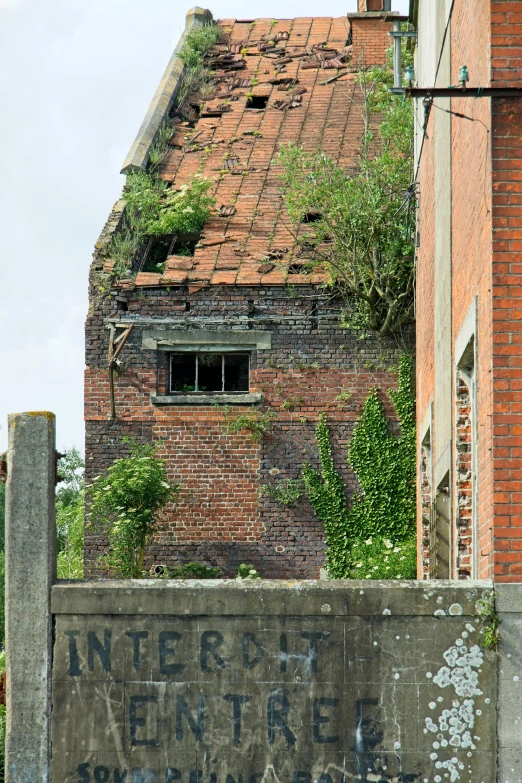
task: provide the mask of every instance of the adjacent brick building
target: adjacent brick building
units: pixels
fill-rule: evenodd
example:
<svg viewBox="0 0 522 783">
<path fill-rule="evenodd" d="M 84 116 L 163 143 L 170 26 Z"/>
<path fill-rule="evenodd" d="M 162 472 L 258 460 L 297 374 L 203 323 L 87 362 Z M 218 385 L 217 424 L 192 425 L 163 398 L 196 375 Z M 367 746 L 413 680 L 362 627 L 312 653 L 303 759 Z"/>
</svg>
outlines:
<svg viewBox="0 0 522 783">
<path fill-rule="evenodd" d="M 178 504 L 164 514 L 160 530 L 148 552 L 148 563 L 174 564 L 193 560 L 221 566 L 224 574 L 234 574 L 240 562 L 251 562 L 267 577 L 317 577 L 323 561 L 323 527 L 305 501 L 286 508 L 260 492 L 263 486 L 299 478 L 302 462 L 318 463 L 314 432 L 320 412 L 327 411 L 335 455 L 349 492 L 357 482 L 346 466 L 346 445 L 370 386 L 377 385 L 389 410 L 386 391 L 397 383 L 393 368 L 401 352 L 395 343 L 361 339 L 357 332 L 340 328 L 340 301 L 332 300 L 320 274 L 305 274 L 306 249 L 297 243 L 283 204 L 276 154 L 280 146 L 291 141 L 310 151 L 321 148 L 347 170 L 356 161 L 363 124 L 355 70 L 363 64 L 384 64 L 391 26 L 386 1 L 360 1 L 359 13 L 337 18 L 219 20 L 221 39 L 214 53 L 215 89 L 191 121 L 178 124 L 159 172 L 176 189 L 198 172 L 213 180 L 219 212 L 208 221 L 191 257 L 179 257 L 172 245 L 161 272 L 143 271 L 152 245 L 136 256 L 132 277 L 116 281 L 109 252 L 111 238 L 120 230 L 124 204 L 118 201 L 98 242 L 91 269 L 85 393 L 87 478 L 97 475 L 127 451 L 120 438 L 128 434 L 141 441 L 160 440 L 171 478 L 183 485 Z M 123 169 L 124 173 L 146 167 L 151 144 L 164 117 L 176 118 L 175 96 L 183 66 L 175 52 Z M 262 439 L 254 443 L 248 431 L 229 433 L 217 403 L 229 405 L 229 417 L 254 411 L 272 416 Z M 98 557 L 105 544 L 102 537 L 86 534 L 86 573 L 100 573 Z M 187 27 L 209 19 L 210 13 L 195 9 L 187 15 Z M 108 374 L 108 359 L 122 360 L 118 373 Z M 111 382 L 114 388 L 114 407 L 111 411 Z"/>
<path fill-rule="evenodd" d="M 435 88 L 431 95 L 417 94 L 417 179 L 419 195 L 417 269 L 417 381 L 419 436 L 419 571 L 421 577 L 492 578 L 502 581 L 518 581 L 522 576 L 522 200 L 522 4 L 513 0 L 439 0 L 412 0 L 411 19 L 417 25 L 416 78 L 417 88 Z M 467 88 L 495 88 L 486 97 L 481 89 L 470 95 L 459 93 L 460 67 L 468 66 Z M 451 98 L 436 91 L 454 85 Z M 516 88 L 510 95 L 502 88 Z"/>
</svg>

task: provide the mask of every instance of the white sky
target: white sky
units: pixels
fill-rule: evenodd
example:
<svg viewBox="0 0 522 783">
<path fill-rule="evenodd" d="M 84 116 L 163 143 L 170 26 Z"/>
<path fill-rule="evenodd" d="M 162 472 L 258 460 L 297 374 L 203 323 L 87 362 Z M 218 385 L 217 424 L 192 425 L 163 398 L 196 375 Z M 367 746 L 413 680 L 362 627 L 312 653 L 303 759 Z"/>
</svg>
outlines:
<svg viewBox="0 0 522 783">
<path fill-rule="evenodd" d="M 57 415 L 57 447 L 79 446 L 83 451 L 83 418 L 84 321 L 87 308 L 87 276 L 94 244 L 124 182 L 119 170 L 181 32 L 189 5 L 161 0 L 25 0 L 0 0 L 0 104 L 2 108 L 0 174 L 0 426 L 0 453 L 7 445 L 6 413 L 29 410 L 50 410 Z M 266 0 L 247 3 L 236 0 L 210 0 L 214 18 L 290 18 L 296 16 L 337 16 L 356 10 L 356 0 Z M 393 9 L 406 14 L 410 0 L 394 0 Z"/>
</svg>

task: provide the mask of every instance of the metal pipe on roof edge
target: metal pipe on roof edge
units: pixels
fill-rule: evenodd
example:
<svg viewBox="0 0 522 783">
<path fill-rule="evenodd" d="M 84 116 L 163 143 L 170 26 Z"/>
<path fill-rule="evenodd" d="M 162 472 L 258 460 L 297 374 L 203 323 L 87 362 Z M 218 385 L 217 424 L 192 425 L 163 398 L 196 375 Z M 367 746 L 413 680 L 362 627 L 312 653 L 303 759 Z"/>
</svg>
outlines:
<svg viewBox="0 0 522 783">
<path fill-rule="evenodd" d="M 183 62 L 178 56 L 191 29 L 198 25 L 208 24 L 213 21 L 213 16 L 210 10 L 196 6 L 187 12 L 184 32 L 175 48 L 136 137 L 125 159 L 121 172 L 123 174 L 138 170 L 145 170 L 148 162 L 149 152 L 156 139 L 157 134 L 163 122 L 167 117 L 181 85 L 185 67 Z"/>
</svg>

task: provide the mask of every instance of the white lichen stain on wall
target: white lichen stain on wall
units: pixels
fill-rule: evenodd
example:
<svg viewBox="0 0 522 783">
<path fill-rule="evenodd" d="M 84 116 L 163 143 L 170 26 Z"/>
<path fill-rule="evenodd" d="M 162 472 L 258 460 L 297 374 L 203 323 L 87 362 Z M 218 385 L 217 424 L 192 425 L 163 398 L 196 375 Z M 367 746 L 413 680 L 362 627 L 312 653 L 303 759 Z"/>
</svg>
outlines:
<svg viewBox="0 0 522 783">
<path fill-rule="evenodd" d="M 480 737 L 473 734 L 475 715 L 481 715 L 483 710 L 475 709 L 475 698 L 484 695 L 479 686 L 479 676 L 484 659 L 484 655 L 480 647 L 467 642 L 470 635 L 476 633 L 476 629 L 471 623 L 467 623 L 464 630 L 454 644 L 442 654 L 447 665 L 440 668 L 435 676 L 431 671 L 426 674 L 427 679 L 432 681 L 442 689 L 453 688 L 457 698 L 452 699 L 451 708 L 444 708 L 437 718 L 426 717 L 424 733 L 437 735 L 432 744 L 433 751 L 429 755 L 439 773 L 434 776 L 433 783 L 440 783 L 444 778 L 453 783 L 463 780 L 462 776 L 467 770 L 469 783 L 485 783 L 481 781 L 472 780 L 471 759 Z M 446 759 L 439 758 L 441 748 L 453 750 L 456 755 Z M 460 615 L 463 611 L 459 604 L 454 604 L 448 610 L 450 615 Z M 429 705 L 430 710 L 437 709 L 437 703 L 432 701 Z M 444 698 L 440 695 L 436 701 L 443 704 Z M 424 778 L 422 783 L 430 783 L 429 778 Z M 466 761 L 462 760 L 464 750 Z M 485 699 L 485 703 L 489 703 L 490 699 Z"/>
</svg>

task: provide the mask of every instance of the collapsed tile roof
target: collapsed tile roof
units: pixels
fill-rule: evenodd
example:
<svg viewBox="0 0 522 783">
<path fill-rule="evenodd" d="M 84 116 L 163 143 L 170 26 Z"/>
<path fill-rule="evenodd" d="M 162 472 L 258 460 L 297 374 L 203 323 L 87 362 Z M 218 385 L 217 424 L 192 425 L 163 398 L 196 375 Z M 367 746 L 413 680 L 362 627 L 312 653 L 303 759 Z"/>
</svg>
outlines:
<svg viewBox="0 0 522 783">
<path fill-rule="evenodd" d="M 209 285 L 297 285 L 323 282 L 321 273 L 301 274 L 300 265 L 305 259 L 282 201 L 280 167 L 275 159 L 280 146 L 292 142 L 311 152 L 321 149 L 345 169 L 354 163 L 363 129 L 360 91 L 357 87 L 355 72 L 363 59 L 384 53 L 389 26 L 380 19 L 379 45 L 364 47 L 352 38 L 352 20 L 345 16 L 289 19 L 220 20 L 221 38 L 210 56 L 209 65 L 214 72 L 214 86 L 198 115 L 175 126 L 159 175 L 178 189 L 198 172 L 215 182 L 216 212 L 207 222 L 193 258 L 170 256 L 162 273 L 139 272 L 135 280 L 120 281 L 123 287 L 189 285 L 190 292 Z M 260 97 L 267 98 L 265 108 L 249 108 L 247 104 Z"/>
</svg>

